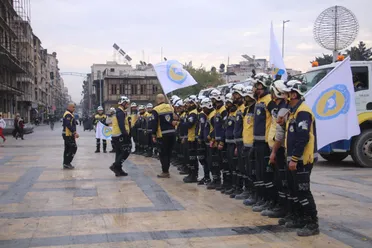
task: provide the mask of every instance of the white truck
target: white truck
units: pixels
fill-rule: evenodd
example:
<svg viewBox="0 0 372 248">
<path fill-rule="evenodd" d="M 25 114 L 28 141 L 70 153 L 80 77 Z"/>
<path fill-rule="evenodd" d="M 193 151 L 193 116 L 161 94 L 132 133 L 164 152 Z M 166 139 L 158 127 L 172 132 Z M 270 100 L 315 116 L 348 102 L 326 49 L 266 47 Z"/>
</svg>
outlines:
<svg viewBox="0 0 372 248">
<path fill-rule="evenodd" d="M 372 61 L 351 61 L 351 66 L 353 77 L 355 92 L 356 107 L 357 111 L 361 134 L 353 137 L 349 140 L 341 140 L 330 144 L 320 149 L 319 154 L 328 161 L 337 162 L 344 160 L 350 154 L 355 163 L 363 167 L 372 167 Z M 327 65 L 314 67 L 304 74 L 304 81 L 306 82 L 309 89 L 315 85 L 328 73 L 336 66 L 337 62 Z"/>
</svg>

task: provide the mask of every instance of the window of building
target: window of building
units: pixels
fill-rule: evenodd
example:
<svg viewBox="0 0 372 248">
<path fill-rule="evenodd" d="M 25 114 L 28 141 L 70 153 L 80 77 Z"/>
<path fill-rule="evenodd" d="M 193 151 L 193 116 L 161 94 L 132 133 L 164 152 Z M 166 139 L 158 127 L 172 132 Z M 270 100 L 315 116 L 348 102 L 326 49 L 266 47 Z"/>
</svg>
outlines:
<svg viewBox="0 0 372 248">
<path fill-rule="evenodd" d="M 131 94 L 133 95 L 137 95 L 138 91 L 137 93 L 137 85 L 136 84 L 132 84 L 131 87 Z"/>
<path fill-rule="evenodd" d="M 158 86 L 156 85 L 152 85 L 152 89 L 153 93 L 154 94 L 158 92 Z"/>
<path fill-rule="evenodd" d="M 367 66 L 361 66 L 359 67 L 352 67 L 352 73 L 353 77 L 354 89 L 356 91 L 368 90 L 369 88 L 369 84 L 368 86 L 369 81 L 368 68 Z"/>
<path fill-rule="evenodd" d="M 111 84 L 111 90 L 110 94 L 113 95 L 117 95 L 117 84 Z"/>
<path fill-rule="evenodd" d="M 101 71 L 99 70 L 97 70 L 97 79 L 101 79 Z"/>
<path fill-rule="evenodd" d="M 141 84 L 140 87 L 140 93 L 141 95 L 145 95 L 147 93 L 146 86 L 146 85 Z"/>
<path fill-rule="evenodd" d="M 115 72 L 115 69 L 114 68 L 110 68 L 110 72 Z"/>
</svg>

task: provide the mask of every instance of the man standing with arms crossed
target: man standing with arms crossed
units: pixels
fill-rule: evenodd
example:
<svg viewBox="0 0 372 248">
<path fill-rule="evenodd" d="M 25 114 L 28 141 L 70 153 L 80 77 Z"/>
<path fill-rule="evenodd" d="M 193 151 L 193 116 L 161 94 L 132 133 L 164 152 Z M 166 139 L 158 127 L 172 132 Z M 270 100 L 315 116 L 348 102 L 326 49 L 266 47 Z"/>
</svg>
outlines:
<svg viewBox="0 0 372 248">
<path fill-rule="evenodd" d="M 73 114 L 75 110 L 75 104 L 73 103 L 69 103 L 65 112 L 63 116 L 63 127 L 62 136 L 64 140 L 63 168 L 66 169 L 74 169 L 74 166 L 71 165 L 71 163 L 77 150 L 76 139 L 80 137 L 79 136 L 76 131 L 76 121 Z"/>
</svg>

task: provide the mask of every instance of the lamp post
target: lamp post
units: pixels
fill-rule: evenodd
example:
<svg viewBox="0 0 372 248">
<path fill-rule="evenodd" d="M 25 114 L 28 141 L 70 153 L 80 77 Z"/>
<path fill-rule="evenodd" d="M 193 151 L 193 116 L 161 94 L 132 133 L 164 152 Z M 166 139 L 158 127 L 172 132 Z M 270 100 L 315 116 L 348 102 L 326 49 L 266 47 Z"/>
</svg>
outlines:
<svg viewBox="0 0 372 248">
<path fill-rule="evenodd" d="M 285 29 L 285 23 L 290 22 L 290 20 L 283 20 L 283 25 L 282 40 L 282 56 L 284 59 L 284 37 L 285 31 L 284 33 Z"/>
</svg>

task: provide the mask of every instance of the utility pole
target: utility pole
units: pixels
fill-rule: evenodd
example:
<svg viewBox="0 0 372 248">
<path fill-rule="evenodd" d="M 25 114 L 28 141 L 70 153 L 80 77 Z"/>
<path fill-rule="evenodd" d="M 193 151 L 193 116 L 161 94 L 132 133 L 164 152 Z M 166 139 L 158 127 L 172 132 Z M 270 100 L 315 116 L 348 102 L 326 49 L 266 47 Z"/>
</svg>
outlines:
<svg viewBox="0 0 372 248">
<path fill-rule="evenodd" d="M 290 22 L 290 20 L 283 20 L 283 24 L 282 39 L 282 56 L 284 59 L 284 41 L 285 27 L 285 23 Z"/>
</svg>

